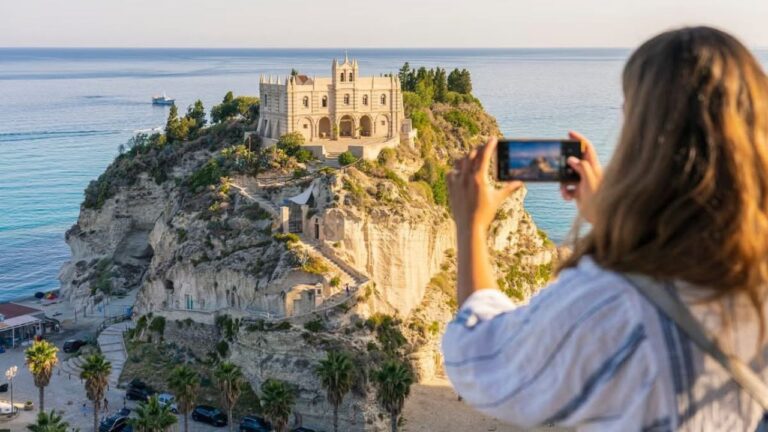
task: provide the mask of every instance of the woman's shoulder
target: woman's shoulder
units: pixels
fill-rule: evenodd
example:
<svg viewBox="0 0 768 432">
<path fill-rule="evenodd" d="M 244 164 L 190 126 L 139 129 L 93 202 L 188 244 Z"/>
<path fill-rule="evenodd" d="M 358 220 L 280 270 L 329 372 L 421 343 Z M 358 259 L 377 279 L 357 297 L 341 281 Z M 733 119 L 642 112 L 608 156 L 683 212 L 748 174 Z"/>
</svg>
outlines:
<svg viewBox="0 0 768 432">
<path fill-rule="evenodd" d="M 562 270 L 556 279 L 532 298 L 529 307 L 534 311 L 557 317 L 562 321 L 579 320 L 586 316 L 592 316 L 596 314 L 617 314 L 615 318 L 624 321 L 638 322 L 643 320 L 643 316 L 647 311 L 645 301 L 626 278 L 619 273 L 602 268 L 590 256 L 584 256 L 575 267 Z M 589 320 L 598 325 L 604 325 L 606 320 Z"/>
</svg>

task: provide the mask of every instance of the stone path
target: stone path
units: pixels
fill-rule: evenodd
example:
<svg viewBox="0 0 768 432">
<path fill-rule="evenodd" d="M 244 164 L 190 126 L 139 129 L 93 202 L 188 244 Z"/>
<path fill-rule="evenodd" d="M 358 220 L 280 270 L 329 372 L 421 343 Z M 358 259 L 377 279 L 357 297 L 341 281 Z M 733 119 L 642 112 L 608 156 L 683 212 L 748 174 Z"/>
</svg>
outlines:
<svg viewBox="0 0 768 432">
<path fill-rule="evenodd" d="M 118 383 L 127 355 L 124 344 L 123 333 L 134 326 L 133 321 L 124 321 L 110 326 L 101 332 L 97 338 L 97 342 L 101 351 L 109 362 L 112 364 L 112 372 L 109 379 L 110 386 L 116 387 Z M 71 357 L 60 365 L 61 372 L 70 376 L 79 378 L 82 371 L 82 365 L 85 360 L 82 356 Z"/>
</svg>

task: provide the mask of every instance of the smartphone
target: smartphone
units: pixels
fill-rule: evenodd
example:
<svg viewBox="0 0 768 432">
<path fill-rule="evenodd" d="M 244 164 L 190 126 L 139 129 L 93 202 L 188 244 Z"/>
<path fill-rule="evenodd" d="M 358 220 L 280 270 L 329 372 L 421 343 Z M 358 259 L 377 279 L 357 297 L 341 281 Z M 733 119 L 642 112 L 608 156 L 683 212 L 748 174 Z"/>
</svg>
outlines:
<svg viewBox="0 0 768 432">
<path fill-rule="evenodd" d="M 543 139 L 500 139 L 497 148 L 497 178 L 501 181 L 511 181 L 516 180 L 530 182 L 557 182 L 574 183 L 579 181 L 579 175 L 566 162 L 568 157 L 572 156 L 582 159 L 583 149 L 581 141 L 571 140 Z"/>
</svg>

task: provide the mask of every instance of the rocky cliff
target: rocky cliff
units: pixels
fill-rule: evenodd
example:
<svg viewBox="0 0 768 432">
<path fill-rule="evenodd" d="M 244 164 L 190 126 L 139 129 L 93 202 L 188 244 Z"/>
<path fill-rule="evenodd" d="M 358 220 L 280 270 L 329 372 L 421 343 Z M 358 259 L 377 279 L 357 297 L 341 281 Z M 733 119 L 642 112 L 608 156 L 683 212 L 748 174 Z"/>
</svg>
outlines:
<svg viewBox="0 0 768 432">
<path fill-rule="evenodd" d="M 376 161 L 361 161 L 339 169 L 334 161 L 302 161 L 290 147 L 265 148 L 243 146 L 243 131 L 254 126 L 244 119 L 204 129 L 193 140 L 168 144 L 153 136 L 134 143 L 89 189 L 77 223 L 66 233 L 73 257 L 61 270 L 62 292 L 74 303 L 92 306 L 121 291 L 138 289 L 136 316 L 152 314 L 179 323 L 193 319 L 228 344 L 223 351 L 203 338 L 171 336 L 173 343 L 213 358 L 226 358 L 240 365 L 255 391 L 269 377 L 293 383 L 298 395 L 296 410 L 312 425 L 328 428 L 331 416 L 314 369 L 330 348 L 351 352 L 360 366 L 361 378 L 341 409 L 342 431 L 383 430 L 386 424 L 367 375 L 385 357 L 397 354 L 409 360 L 418 378 L 427 379 L 440 372 L 439 335 L 455 311 L 454 276 L 455 228 L 447 210 L 444 178 L 450 159 L 479 142 L 481 135 L 499 134 L 494 120 L 472 101 L 408 108 L 421 134 L 414 147 L 406 146 L 383 152 Z M 498 214 L 488 244 L 493 249 L 501 288 L 521 301 L 549 277 L 555 249 L 523 209 L 524 190 L 518 192 Z M 237 330 L 225 336 L 220 327 L 223 319 L 235 319 Z"/>
</svg>

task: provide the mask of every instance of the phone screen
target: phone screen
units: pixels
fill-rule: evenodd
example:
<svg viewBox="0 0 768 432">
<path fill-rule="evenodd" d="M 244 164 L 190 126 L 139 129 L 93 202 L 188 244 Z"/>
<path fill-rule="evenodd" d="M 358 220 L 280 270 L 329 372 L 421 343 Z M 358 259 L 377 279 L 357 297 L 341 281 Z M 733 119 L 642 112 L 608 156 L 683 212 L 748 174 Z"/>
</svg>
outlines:
<svg viewBox="0 0 768 432">
<path fill-rule="evenodd" d="M 568 156 L 575 156 L 581 158 L 581 147 L 579 141 L 567 140 L 500 140 L 497 148 L 498 178 L 503 181 L 516 180 L 534 182 L 549 182 L 578 181 L 578 176 L 565 162 Z"/>
</svg>

